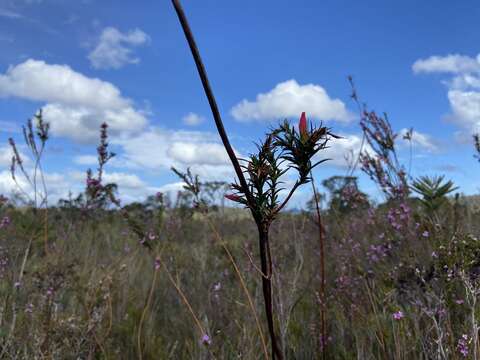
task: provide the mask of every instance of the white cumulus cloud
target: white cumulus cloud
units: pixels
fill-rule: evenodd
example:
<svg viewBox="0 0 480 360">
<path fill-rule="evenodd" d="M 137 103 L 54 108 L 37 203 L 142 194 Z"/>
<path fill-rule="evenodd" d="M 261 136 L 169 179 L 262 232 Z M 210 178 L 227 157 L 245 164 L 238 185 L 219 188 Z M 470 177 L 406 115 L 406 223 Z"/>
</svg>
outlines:
<svg viewBox="0 0 480 360">
<path fill-rule="evenodd" d="M 420 132 L 413 130 L 410 135 L 411 135 L 411 140 L 412 145 L 428 152 L 435 152 L 439 151 L 439 147 L 436 141 L 430 135 Z M 400 130 L 398 139 L 403 147 L 409 145 L 409 140 L 403 138 L 410 130 L 405 128 Z"/>
<path fill-rule="evenodd" d="M 472 131 L 472 132 L 476 132 L 480 131 L 480 92 L 476 91 L 469 91 L 451 90 L 447 92 L 452 111 L 451 120 Z"/>
<path fill-rule="evenodd" d="M 446 118 L 457 125 L 462 129 L 457 134 L 457 138 L 470 138 L 472 133 L 480 131 L 480 54 L 474 57 L 464 55 L 454 54 L 455 55 L 437 56 L 433 56 L 429 58 L 417 60 L 412 66 L 414 73 L 431 73 L 438 72 L 451 74 L 451 77 L 444 82 L 448 87 L 447 97 L 450 104 L 451 112 Z"/>
<path fill-rule="evenodd" d="M 96 165 L 98 162 L 98 158 L 97 156 L 89 155 L 78 155 L 80 156 L 75 156 L 73 160 L 76 164 L 80 165 L 84 165 L 89 166 Z"/>
<path fill-rule="evenodd" d="M 412 66 L 412 68 L 415 73 L 436 73 L 434 72 L 453 73 L 455 74 L 460 73 L 476 72 L 480 71 L 480 64 L 479 57 L 475 58 L 457 54 L 452 54 L 444 56 L 432 56 L 426 59 L 418 59 Z"/>
<path fill-rule="evenodd" d="M 53 135 L 66 137 L 79 141 L 88 141 L 97 139 L 100 124 L 105 121 L 109 124 L 111 135 L 118 135 L 141 131 L 147 122 L 143 112 L 134 108 L 131 100 L 122 96 L 120 90 L 111 83 L 94 78 L 89 78 L 65 65 L 48 64 L 43 61 L 30 59 L 15 66 L 10 66 L 4 74 L 0 74 L 0 97 L 14 97 L 45 102 L 44 111 L 45 119 L 50 122 Z"/>
<path fill-rule="evenodd" d="M 223 145 L 215 143 L 193 143 L 180 141 L 172 143 L 167 153 L 172 159 L 186 165 L 202 164 L 209 165 L 219 165 L 228 163 L 229 159 Z"/>
<path fill-rule="evenodd" d="M 205 121 L 205 118 L 195 113 L 191 112 L 190 112 L 182 118 L 182 122 L 186 125 L 191 126 L 195 126 L 200 124 Z"/>
<path fill-rule="evenodd" d="M 138 168 L 157 173 L 169 171 L 172 166 L 183 170 L 190 166 L 193 172 L 198 174 L 206 180 L 230 178 L 233 173 L 226 152 L 216 136 L 207 132 L 183 131 L 177 131 L 167 130 L 156 127 L 152 127 L 137 136 L 126 139 L 119 139 L 112 141 L 113 144 L 121 146 L 123 151 L 116 160 L 116 165 L 131 168 Z"/>
<path fill-rule="evenodd" d="M 90 61 L 92 66 L 97 69 L 118 69 L 128 64 L 136 64 L 140 62 L 139 58 L 133 55 L 133 48 L 146 44 L 149 40 L 149 37 L 146 33 L 139 29 L 135 29 L 124 33 L 113 27 L 106 27 L 102 32 L 95 48 L 89 53 L 88 58 Z"/>
<path fill-rule="evenodd" d="M 298 117 L 304 110 L 309 117 L 321 120 L 335 120 L 343 122 L 347 122 L 352 119 L 352 115 L 348 111 L 344 103 L 338 99 L 332 99 L 323 87 L 313 84 L 300 85 L 296 80 L 293 79 L 277 84 L 270 92 L 257 94 L 255 101 L 243 100 L 231 109 L 231 114 L 235 119 L 244 121 L 253 120 L 281 120 L 288 117 Z"/>
<path fill-rule="evenodd" d="M 10 167 L 12 162 L 12 158 L 14 155 L 14 153 L 10 145 L 3 145 L 1 146 L 0 147 L 0 167 L 4 168 L 8 168 Z M 23 162 L 24 166 L 29 166 L 31 163 L 29 156 L 27 155 L 22 151 L 24 147 L 22 146 L 18 146 L 17 144 L 17 150 L 19 155 Z"/>
<path fill-rule="evenodd" d="M 341 137 L 338 139 L 332 139 L 328 144 L 328 148 L 319 152 L 316 158 L 316 162 L 320 159 L 330 159 L 322 166 L 327 166 L 332 165 L 338 167 L 347 167 L 349 163 L 348 159 L 356 159 L 359 155 L 360 151 L 365 152 L 365 151 L 370 152 L 371 150 L 366 142 L 362 142 L 362 136 L 357 134 L 337 134 Z"/>
</svg>

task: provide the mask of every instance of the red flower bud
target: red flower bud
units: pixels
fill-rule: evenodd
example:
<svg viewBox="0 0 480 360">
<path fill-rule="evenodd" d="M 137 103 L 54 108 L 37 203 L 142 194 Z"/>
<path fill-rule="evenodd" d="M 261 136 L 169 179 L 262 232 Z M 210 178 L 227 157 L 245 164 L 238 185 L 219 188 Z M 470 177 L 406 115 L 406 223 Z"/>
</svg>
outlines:
<svg viewBox="0 0 480 360">
<path fill-rule="evenodd" d="M 299 130 L 300 134 L 302 137 L 307 135 L 308 130 L 307 129 L 307 120 L 305 112 L 302 112 L 299 122 Z"/>
<path fill-rule="evenodd" d="M 241 201 L 241 197 L 237 195 L 233 194 L 226 194 L 225 197 L 226 198 L 232 201 L 239 202 Z"/>
</svg>

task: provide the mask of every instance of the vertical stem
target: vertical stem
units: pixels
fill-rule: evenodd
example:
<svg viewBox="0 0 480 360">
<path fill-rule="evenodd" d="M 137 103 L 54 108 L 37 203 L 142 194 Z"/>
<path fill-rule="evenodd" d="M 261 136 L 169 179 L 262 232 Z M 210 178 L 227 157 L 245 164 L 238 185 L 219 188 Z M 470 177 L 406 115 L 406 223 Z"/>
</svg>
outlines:
<svg viewBox="0 0 480 360">
<path fill-rule="evenodd" d="M 471 315 L 472 329 L 473 355 L 473 359 L 477 360 L 478 358 L 477 354 L 478 344 L 478 328 L 476 318 L 476 303 L 477 291 L 476 287 L 474 287 L 472 293 L 472 300 Z"/>
<path fill-rule="evenodd" d="M 261 265 L 261 271 L 265 276 L 262 275 L 262 283 L 266 314 L 268 327 L 271 341 L 272 353 L 272 360 L 277 359 L 282 360 L 283 358 L 282 354 L 278 345 L 274 327 L 272 295 L 272 266 L 269 245 L 268 228 L 262 225 L 258 225 Z"/>
<path fill-rule="evenodd" d="M 46 255 L 48 255 L 49 251 L 48 246 L 48 206 L 46 203 L 44 213 L 44 250 Z"/>
<path fill-rule="evenodd" d="M 206 95 L 214 118 L 217 129 L 228 155 L 235 170 L 236 174 L 249 205 L 253 207 L 254 200 L 249 188 L 238 160 L 226 134 L 218 107 L 209 82 L 206 71 L 193 35 L 182 7 L 179 0 L 171 0 L 178 17 L 188 43 L 193 57 Z M 284 359 L 278 346 L 274 331 L 272 300 L 271 271 L 271 260 L 269 255 L 268 232 L 264 227 L 257 215 L 252 211 L 259 230 L 259 237 L 262 272 L 267 274 L 269 277 L 262 277 L 262 281 L 267 320 L 272 344 L 272 358 L 273 360 L 277 357 L 280 360 Z"/>
<path fill-rule="evenodd" d="M 206 95 L 211 109 L 218 132 L 225 148 L 234 168 L 241 186 L 249 203 L 253 205 L 253 199 L 244 176 L 238 160 L 227 136 L 215 98 L 212 91 L 204 65 L 184 11 L 179 0 L 172 0 L 172 2 L 182 27 L 193 57 Z"/>
<path fill-rule="evenodd" d="M 137 339 L 138 355 L 139 360 L 143 360 L 143 353 L 141 339 L 142 341 L 142 333 L 143 323 L 148 310 L 150 306 L 155 288 L 155 284 L 157 279 L 157 276 L 158 272 L 156 268 L 153 275 L 149 293 L 139 322 L 138 329 Z"/>
<path fill-rule="evenodd" d="M 324 237 L 324 230 L 321 215 L 319 203 L 318 194 L 314 183 L 313 174 L 311 173 L 313 193 L 314 193 L 315 202 L 317 218 L 317 223 L 319 231 L 320 260 L 321 274 L 320 297 L 321 333 L 320 343 L 321 347 L 322 355 L 322 359 L 326 359 L 326 347 L 327 337 L 326 333 L 325 298 L 325 260 Z"/>
</svg>

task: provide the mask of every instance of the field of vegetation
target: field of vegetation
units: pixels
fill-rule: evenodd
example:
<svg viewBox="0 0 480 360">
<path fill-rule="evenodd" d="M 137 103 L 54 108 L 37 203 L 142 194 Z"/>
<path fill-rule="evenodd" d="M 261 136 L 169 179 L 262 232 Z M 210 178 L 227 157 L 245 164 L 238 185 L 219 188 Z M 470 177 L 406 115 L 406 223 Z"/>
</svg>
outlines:
<svg viewBox="0 0 480 360">
<path fill-rule="evenodd" d="M 268 358 L 305 359 L 321 358 L 344 359 L 477 359 L 479 349 L 478 326 L 480 279 L 480 210 L 471 197 L 461 196 L 454 184 L 440 176 L 411 179 L 397 159 L 395 147 L 396 136 L 386 119 L 364 108 L 360 121 L 369 150 L 351 163 L 370 176 L 385 195 L 385 201 L 374 203 L 359 189 L 356 177 L 350 174 L 311 181 L 312 156 L 336 138 L 326 128 L 313 128 L 303 114 L 297 127 L 284 123 L 274 130 L 242 166 L 251 201 L 239 183 L 204 182 L 192 173 L 171 169 L 185 182 L 185 190 L 172 198 L 158 192 L 141 203 L 121 204 L 115 184 L 103 182 L 102 173 L 113 155 L 108 149 L 108 125 L 101 125 L 97 169 L 86 173 L 85 192 L 61 201 L 55 206 L 46 206 L 48 191 L 42 180 L 41 156 L 48 141 L 48 125 L 39 113 L 25 127 L 25 140 L 36 165 L 32 171 L 27 170 L 13 140 L 12 176 L 19 185 L 17 195 L 0 199 L 0 327 L 1 347 L 0 358 L 25 359 L 254 359 Z M 312 186 L 312 200 L 300 211 L 281 210 L 288 198 L 280 196 L 281 178 L 287 170 L 299 173 L 295 186 Z M 29 188 L 20 186 L 22 177 Z"/>
<path fill-rule="evenodd" d="M 198 52 L 181 7 L 174 2 L 208 97 L 219 134 L 235 169 L 236 183 L 205 182 L 188 169 L 171 169 L 184 182 L 184 190 L 176 194 L 153 193 L 143 202 L 123 204 L 116 184 L 104 181 L 104 171 L 115 154 L 109 151 L 108 123 L 99 128 L 98 167 L 86 172 L 84 192 L 49 204 L 49 189 L 43 178 L 42 159 L 49 137 L 49 124 L 44 121 L 40 110 L 24 127 L 24 145 L 9 141 L 13 154 L 11 172 L 18 192 L 0 197 L 0 359 L 478 359 L 480 355 L 479 328 L 480 312 L 480 208 L 474 196 L 464 196 L 455 184 L 441 175 L 413 177 L 397 156 L 397 140 L 411 141 L 411 131 L 399 136 L 386 118 L 365 107 L 359 99 L 352 79 L 352 99 L 359 105 L 359 124 L 363 132 L 363 150 L 350 158 L 347 173 L 323 179 L 315 178 L 313 170 L 325 164 L 322 151 L 338 138 L 333 129 L 311 123 L 304 112 L 293 124 L 286 121 L 269 130 L 252 155 L 238 160 L 226 134 Z M 374 201 L 358 187 L 357 176 L 361 172 L 368 176 L 382 194 L 382 201 Z M 300 186 L 311 190 L 311 200 L 300 210 L 292 210 L 288 202 Z M 480 160 L 480 137 L 474 135 L 471 154 Z M 32 166 L 27 167 L 19 147 L 28 148 Z"/>
</svg>

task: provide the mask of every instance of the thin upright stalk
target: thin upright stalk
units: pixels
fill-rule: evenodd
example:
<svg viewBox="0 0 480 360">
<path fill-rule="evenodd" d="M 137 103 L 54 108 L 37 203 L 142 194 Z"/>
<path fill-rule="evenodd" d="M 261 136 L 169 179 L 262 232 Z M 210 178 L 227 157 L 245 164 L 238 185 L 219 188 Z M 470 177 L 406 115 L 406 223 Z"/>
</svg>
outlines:
<svg viewBox="0 0 480 360">
<path fill-rule="evenodd" d="M 155 284 L 157 279 L 157 276 L 158 272 L 156 268 L 153 275 L 149 293 L 139 322 L 138 329 L 137 339 L 138 355 L 139 360 L 143 360 L 143 353 L 141 341 L 142 339 L 142 333 L 143 323 L 148 310 L 150 306 L 155 288 Z"/>
<path fill-rule="evenodd" d="M 326 344 L 327 340 L 326 325 L 326 318 L 325 289 L 326 285 L 325 272 L 325 257 L 324 234 L 324 230 L 321 215 L 318 194 L 314 183 L 313 174 L 311 174 L 312 182 L 312 187 L 314 195 L 317 218 L 317 222 L 319 233 L 320 261 L 321 275 L 320 294 L 320 299 L 321 333 L 320 342 L 322 354 L 322 359 L 326 359 Z"/>
<path fill-rule="evenodd" d="M 283 356 L 280 350 L 275 334 L 273 315 L 272 288 L 272 264 L 270 252 L 268 229 L 261 225 L 258 227 L 260 238 L 260 246 L 261 268 L 262 273 L 267 276 L 262 276 L 262 284 L 268 328 L 270 334 L 272 353 L 272 359 L 283 359 Z"/>
<path fill-rule="evenodd" d="M 215 98 L 202 60 L 192 32 L 184 11 L 179 0 L 172 0 L 172 2 L 184 32 L 191 51 L 206 95 L 213 115 L 216 126 L 224 146 L 235 170 L 236 174 L 248 200 L 251 203 L 253 199 L 249 190 L 239 162 L 231 145 L 227 136 Z"/>
<path fill-rule="evenodd" d="M 257 213 L 253 211 L 255 203 L 242 170 L 241 166 L 230 143 L 224 127 L 218 107 L 209 82 L 207 74 L 192 32 L 185 14 L 179 0 L 171 0 L 178 17 L 191 51 L 206 95 L 209 103 L 216 126 L 221 139 L 236 173 L 239 182 L 258 228 L 262 272 L 267 274 L 268 278 L 262 278 L 263 289 L 268 326 L 272 345 L 272 359 L 284 359 L 278 346 L 274 329 L 272 300 L 271 271 L 271 262 L 270 251 L 268 241 L 268 227 L 266 227 Z"/>
</svg>

